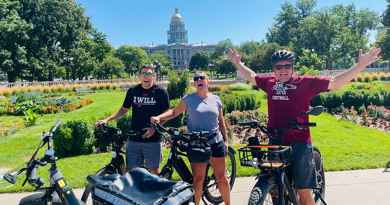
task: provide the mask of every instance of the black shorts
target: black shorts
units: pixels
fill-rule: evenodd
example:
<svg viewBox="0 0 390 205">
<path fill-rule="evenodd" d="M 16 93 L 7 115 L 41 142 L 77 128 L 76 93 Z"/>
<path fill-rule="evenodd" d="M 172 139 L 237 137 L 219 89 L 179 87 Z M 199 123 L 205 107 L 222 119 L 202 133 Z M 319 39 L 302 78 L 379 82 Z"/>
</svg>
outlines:
<svg viewBox="0 0 390 205">
<path fill-rule="evenodd" d="M 225 145 L 224 141 L 222 141 L 211 145 L 211 152 L 205 153 L 200 153 L 189 150 L 187 152 L 188 158 L 191 163 L 206 163 L 209 161 L 210 157 L 225 157 L 227 154 L 227 149 Z"/>
<path fill-rule="evenodd" d="M 317 184 L 315 170 L 315 164 L 313 154 L 313 148 L 311 144 L 301 143 L 294 143 L 292 146 L 291 166 L 292 176 L 295 184 L 295 188 L 299 189 L 303 189 L 307 188 L 309 189 L 316 188 Z"/>
</svg>

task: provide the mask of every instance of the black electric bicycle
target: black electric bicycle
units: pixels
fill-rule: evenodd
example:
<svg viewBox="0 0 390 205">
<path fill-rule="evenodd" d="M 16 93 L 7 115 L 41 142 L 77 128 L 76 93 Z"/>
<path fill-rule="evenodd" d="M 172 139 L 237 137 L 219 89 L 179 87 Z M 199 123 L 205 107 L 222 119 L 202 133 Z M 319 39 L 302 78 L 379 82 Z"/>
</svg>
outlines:
<svg viewBox="0 0 390 205">
<path fill-rule="evenodd" d="M 14 173 L 9 173 L 4 175 L 3 178 L 10 183 L 15 184 L 17 180 L 17 176 L 26 171 L 26 177 L 22 185 L 24 186 L 27 182 L 34 187 L 35 187 L 36 191 L 41 191 L 20 199 L 19 205 L 47 205 L 51 204 L 58 205 L 78 205 L 85 204 L 78 200 L 73 192 L 71 187 L 66 183 L 64 178 L 57 166 L 57 159 L 55 156 L 53 146 L 52 147 L 53 134 L 59 126 L 60 126 L 61 122 L 57 122 L 53 128 L 48 132 L 42 134 L 42 139 L 38 147 L 35 151 L 25 167 Z M 42 167 L 48 164 L 51 164 L 49 171 L 50 186 L 48 187 L 40 188 L 44 185 L 44 181 L 37 174 L 39 167 Z M 37 159 L 36 157 L 40 149 L 47 145 L 47 148 L 45 154 L 41 159 Z"/>
<path fill-rule="evenodd" d="M 248 138 L 249 145 L 239 149 L 239 156 L 241 165 L 244 166 L 254 167 L 261 170 L 256 179 L 257 181 L 251 192 L 248 202 L 249 205 L 263 205 L 267 204 L 282 205 L 298 205 L 298 201 L 296 192 L 294 188 L 294 182 L 290 174 L 291 170 L 289 169 L 291 164 L 290 158 L 292 150 L 291 146 L 272 145 L 266 144 L 260 144 L 257 137 Z M 325 179 L 323 166 L 320 152 L 317 148 L 313 148 L 313 155 L 316 172 L 317 187 L 313 191 L 313 196 L 316 204 L 327 205 L 324 200 L 325 192 Z M 273 136 L 277 133 L 280 134 L 287 130 L 271 130 L 261 124 L 255 120 L 239 123 L 239 125 L 255 129 L 259 129 L 268 136 Z M 290 122 L 290 127 L 287 129 L 308 129 L 308 127 L 316 126 L 316 123 L 310 123 L 302 124 L 295 120 Z M 307 112 L 303 113 L 303 115 L 319 115 L 324 109 L 319 106 L 311 109 Z"/>
<path fill-rule="evenodd" d="M 190 141 L 196 140 L 200 140 L 207 141 L 208 132 L 202 132 L 184 133 L 180 132 L 177 128 L 166 128 L 159 124 L 152 125 L 158 133 L 164 136 L 164 138 L 168 140 L 170 144 L 170 151 L 167 162 L 163 167 L 161 171 L 160 176 L 171 180 L 173 174 L 175 170 L 181 179 L 186 182 L 192 183 L 193 177 L 191 172 L 183 158 L 187 156 L 186 154 Z M 218 204 L 224 202 L 217 188 L 217 184 L 211 168 L 210 163 L 207 167 L 206 176 L 204 183 L 204 191 L 202 200 L 206 203 L 205 199 L 212 204 Z M 228 147 L 228 155 L 226 158 L 227 171 L 228 179 L 231 189 L 234 184 L 236 176 L 236 163 L 234 155 L 235 153 L 232 147 Z"/>
</svg>

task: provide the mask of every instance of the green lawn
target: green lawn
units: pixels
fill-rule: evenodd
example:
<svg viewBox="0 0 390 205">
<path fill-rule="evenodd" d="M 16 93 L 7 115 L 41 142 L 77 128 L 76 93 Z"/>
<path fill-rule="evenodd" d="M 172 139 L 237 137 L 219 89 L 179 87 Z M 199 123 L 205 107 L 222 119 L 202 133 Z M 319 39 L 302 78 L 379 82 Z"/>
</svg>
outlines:
<svg viewBox="0 0 390 205">
<path fill-rule="evenodd" d="M 114 91 L 110 92 L 104 92 L 92 94 L 88 97 L 92 99 L 94 103 L 70 113 L 61 113 L 41 116 L 37 121 L 37 125 L 22 129 L 14 134 L 0 138 L 0 148 L 1 152 L 0 159 L 0 168 L 8 168 L 13 169 L 22 165 L 37 145 L 40 139 L 40 133 L 49 129 L 53 126 L 56 120 L 61 120 L 64 122 L 77 119 L 86 120 L 92 123 L 98 119 L 108 115 L 118 109 L 123 101 L 124 96 L 124 92 L 119 92 Z M 0 117 L 1 123 L 9 123 L 5 117 Z"/>
<path fill-rule="evenodd" d="M 315 145 L 320 148 L 324 158 L 326 170 L 341 170 L 360 169 L 382 167 L 390 158 L 390 133 L 386 133 L 373 129 L 362 127 L 343 120 L 338 120 L 330 114 L 321 114 L 320 116 L 312 117 L 312 121 L 317 122 L 318 127 L 312 129 L 313 140 Z M 54 115 L 48 115 L 40 118 L 36 126 L 23 129 L 12 135 L 6 137 L 0 138 L 0 168 L 16 169 L 22 167 L 40 140 L 39 133 L 50 128 L 57 118 L 65 121 L 76 119 L 84 119 L 92 122 L 116 110 L 121 104 L 124 96 L 124 92 L 106 92 L 104 93 L 96 93 L 88 96 L 94 100 L 92 104 L 70 113 L 62 113 Z M 104 154 L 96 154 L 67 158 L 59 160 L 59 166 L 68 181 L 72 187 L 82 187 L 85 183 L 85 177 L 89 174 L 91 174 L 108 162 L 110 158 L 110 153 Z M 13 186 L 6 185 L 0 181 L 0 192 L 31 190 L 32 188 L 28 186 L 21 188 L 20 184 Z M 238 166 L 238 175 L 243 176 L 254 175 L 258 171 L 254 169 L 245 167 Z M 258 98 L 262 99 L 261 111 L 265 111 L 266 107 L 265 99 L 261 93 L 256 92 Z M 47 167 L 41 169 L 43 176 L 47 174 Z M 167 150 L 163 153 L 166 159 Z M 241 145 L 234 145 L 237 148 Z M 252 91 L 243 91 L 246 92 L 254 92 Z"/>
</svg>

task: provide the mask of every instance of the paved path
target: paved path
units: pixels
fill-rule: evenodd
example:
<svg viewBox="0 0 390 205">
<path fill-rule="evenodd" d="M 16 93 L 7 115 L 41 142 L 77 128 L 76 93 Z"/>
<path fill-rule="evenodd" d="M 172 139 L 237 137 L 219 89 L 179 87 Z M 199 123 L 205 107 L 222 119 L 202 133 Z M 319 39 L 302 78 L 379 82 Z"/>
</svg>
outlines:
<svg viewBox="0 0 390 205">
<path fill-rule="evenodd" d="M 327 185 L 326 190 L 326 200 L 329 205 L 390 205 L 390 172 L 383 173 L 383 169 L 372 169 L 370 170 L 344 171 L 342 172 L 326 172 L 326 181 Z M 242 205 L 247 204 L 247 200 L 251 189 L 255 182 L 253 177 L 244 177 L 242 178 L 238 178 L 231 195 L 232 201 L 232 205 Z M 8 205 L 17 204 L 17 201 L 24 196 L 29 195 L 29 193 L 19 193 L 15 194 L 0 194 L 0 205 Z M 76 194 L 80 197 L 82 190 L 76 190 Z"/>
<path fill-rule="evenodd" d="M 372 169 L 370 170 L 347 171 L 337 172 L 326 172 L 326 196 L 325 198 L 328 205 L 390 205 L 390 172 L 383 172 L 383 169 Z M 247 204 L 247 200 L 249 197 L 249 193 L 255 182 L 253 177 L 246 177 L 244 178 L 240 178 L 232 191 L 232 205 L 236 205 Z"/>
</svg>

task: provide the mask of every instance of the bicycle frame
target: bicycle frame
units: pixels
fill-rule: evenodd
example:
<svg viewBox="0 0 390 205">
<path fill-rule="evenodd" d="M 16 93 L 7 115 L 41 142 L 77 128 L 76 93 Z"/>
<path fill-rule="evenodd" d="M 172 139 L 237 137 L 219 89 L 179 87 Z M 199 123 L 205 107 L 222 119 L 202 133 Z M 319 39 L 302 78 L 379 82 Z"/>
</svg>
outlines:
<svg viewBox="0 0 390 205">
<path fill-rule="evenodd" d="M 38 197 L 41 202 L 44 203 L 52 202 L 53 200 L 52 194 L 56 191 L 63 205 L 80 205 L 80 203 L 76 197 L 71 187 L 66 183 L 62 174 L 58 169 L 56 163 L 57 159 L 55 156 L 52 144 L 53 133 L 60 126 L 61 122 L 57 122 L 56 124 L 48 133 L 44 133 L 41 142 L 38 147 L 34 152 L 27 164 L 27 167 L 21 169 L 15 174 L 6 174 L 4 177 L 7 181 L 13 184 L 16 183 L 16 177 L 22 173 L 26 171 L 26 177 L 23 183 L 23 187 L 27 182 L 36 188 L 36 190 L 44 190 L 44 193 L 39 193 Z M 42 188 L 41 187 L 44 183 L 41 178 L 37 176 L 37 172 L 40 166 L 43 167 L 49 163 L 51 165 L 49 171 L 50 186 Z M 42 148 L 47 144 L 47 148 L 45 154 L 41 159 L 36 159 L 36 156 L 41 148 Z M 37 195 L 35 194 L 25 197 L 27 201 L 31 199 L 30 196 Z"/>
<path fill-rule="evenodd" d="M 192 184 L 193 180 L 193 176 L 192 176 L 191 172 L 185 163 L 183 158 L 180 156 L 186 156 L 186 154 L 182 152 L 178 151 L 176 146 L 172 146 L 172 147 L 168 156 L 167 163 L 162 167 L 167 167 L 168 170 L 162 170 L 160 176 L 165 175 L 164 171 L 169 171 L 170 178 L 173 172 L 174 168 L 182 180 L 191 184 Z"/>
<path fill-rule="evenodd" d="M 298 205 L 298 201 L 297 197 L 296 192 L 293 188 L 293 184 L 285 169 L 287 168 L 279 168 L 281 169 L 264 170 L 258 175 L 256 185 L 260 183 L 268 183 L 266 184 L 270 187 L 266 188 L 269 189 L 273 187 L 273 185 L 276 185 L 277 192 L 278 194 L 283 193 L 281 197 L 277 195 L 272 196 L 272 200 L 276 200 L 276 203 L 272 202 L 276 205 L 285 205 L 287 204 L 287 200 L 291 202 L 294 205 Z M 269 191 L 272 192 L 272 190 Z"/>
</svg>

